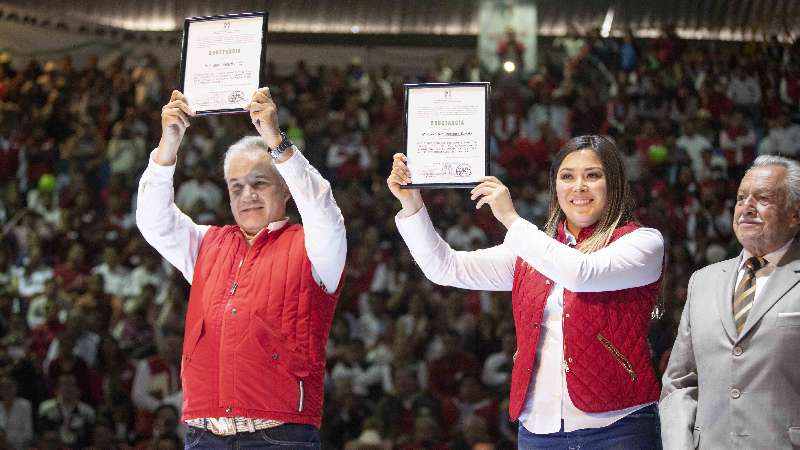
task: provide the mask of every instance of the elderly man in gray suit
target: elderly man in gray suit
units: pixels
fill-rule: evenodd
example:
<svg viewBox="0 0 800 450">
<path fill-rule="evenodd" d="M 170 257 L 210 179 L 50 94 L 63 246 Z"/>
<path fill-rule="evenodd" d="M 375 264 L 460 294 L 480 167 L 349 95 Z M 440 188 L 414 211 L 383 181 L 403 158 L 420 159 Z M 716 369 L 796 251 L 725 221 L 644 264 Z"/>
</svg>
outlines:
<svg viewBox="0 0 800 450">
<path fill-rule="evenodd" d="M 739 256 L 698 270 L 690 279 L 687 302 L 684 308 L 675 344 L 663 380 L 660 413 L 664 449 L 800 449 L 800 242 L 796 239 L 800 225 L 800 164 L 793 160 L 777 156 L 759 156 L 743 178 L 737 194 L 733 222 L 734 231 L 744 250 Z"/>
</svg>

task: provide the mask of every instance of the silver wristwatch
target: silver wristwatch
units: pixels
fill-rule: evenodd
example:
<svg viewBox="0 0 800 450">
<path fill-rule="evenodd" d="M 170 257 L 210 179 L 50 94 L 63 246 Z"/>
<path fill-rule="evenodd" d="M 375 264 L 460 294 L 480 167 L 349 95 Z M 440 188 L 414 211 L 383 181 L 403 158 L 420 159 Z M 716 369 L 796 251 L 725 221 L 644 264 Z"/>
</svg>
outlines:
<svg viewBox="0 0 800 450">
<path fill-rule="evenodd" d="M 273 159 L 278 160 L 282 156 L 285 151 L 293 145 L 293 143 L 289 137 L 287 136 L 285 132 L 281 132 L 280 135 L 282 139 L 279 145 L 274 148 L 270 148 L 269 152 Z"/>
</svg>

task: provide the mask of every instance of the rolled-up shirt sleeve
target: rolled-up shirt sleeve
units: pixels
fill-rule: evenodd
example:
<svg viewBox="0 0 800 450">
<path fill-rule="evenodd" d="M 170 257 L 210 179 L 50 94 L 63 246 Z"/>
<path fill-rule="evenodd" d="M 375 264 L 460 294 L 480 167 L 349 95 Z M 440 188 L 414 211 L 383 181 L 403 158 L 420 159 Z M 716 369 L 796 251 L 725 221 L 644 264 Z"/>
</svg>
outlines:
<svg viewBox="0 0 800 450">
<path fill-rule="evenodd" d="M 176 165 L 164 166 L 155 163 L 152 152 L 149 163 L 139 182 L 136 210 L 136 223 L 145 240 L 152 246 L 169 262 L 180 271 L 188 282 L 192 282 L 193 272 L 202 240 L 210 226 L 196 224 L 175 205 L 173 179 Z"/>
<path fill-rule="evenodd" d="M 603 248 L 588 254 L 557 241 L 526 220 L 520 218 L 513 222 L 506 235 L 504 243 L 508 248 L 514 249 L 515 254 L 521 258 L 542 274 L 573 292 L 595 292 L 619 290 L 647 285 L 658 280 L 661 276 L 664 254 L 664 242 L 662 236 L 658 230 L 642 227 L 622 236 Z"/>
<path fill-rule="evenodd" d="M 305 238 L 305 247 L 315 275 L 322 284 L 327 292 L 332 293 L 338 288 L 345 264 L 347 249 L 346 236 L 343 216 L 333 196 L 330 184 L 295 147 L 293 154 L 289 159 L 275 166 L 285 181 L 302 219 Z"/>
<path fill-rule="evenodd" d="M 512 289 L 516 257 L 505 244 L 475 251 L 456 251 L 437 234 L 425 207 L 408 217 L 398 214 L 395 219 L 396 225 L 414 259 L 428 279 L 437 284 L 475 290 L 508 291 Z"/>
</svg>

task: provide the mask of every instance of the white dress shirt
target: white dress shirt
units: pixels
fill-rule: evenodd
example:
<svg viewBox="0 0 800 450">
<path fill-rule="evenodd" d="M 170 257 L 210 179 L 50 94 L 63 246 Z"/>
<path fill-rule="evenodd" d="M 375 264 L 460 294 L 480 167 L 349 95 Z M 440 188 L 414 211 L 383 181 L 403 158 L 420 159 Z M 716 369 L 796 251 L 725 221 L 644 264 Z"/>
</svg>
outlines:
<svg viewBox="0 0 800 450">
<path fill-rule="evenodd" d="M 183 399 L 183 394 L 180 379 L 179 369 L 171 365 L 169 367 L 169 375 L 163 374 L 159 374 L 159 379 L 154 382 L 154 378 L 150 368 L 150 364 L 148 359 L 142 359 L 137 363 L 133 382 L 131 399 L 137 408 L 150 412 L 155 412 L 158 407 L 163 404 L 168 404 L 174 406 L 177 411 L 181 411 Z M 154 396 L 154 387 L 162 395 L 161 398 Z"/>
<path fill-rule="evenodd" d="M 276 163 L 275 167 L 285 181 L 303 222 L 306 252 L 312 265 L 313 278 L 322 285 L 329 294 L 337 289 L 344 267 L 347 249 L 343 217 L 333 197 L 330 185 L 295 147 L 293 156 L 282 163 Z M 196 224 L 174 204 L 173 177 L 176 165 L 164 166 L 154 163 L 152 152 L 151 159 L 140 181 L 137 202 L 141 206 L 136 209 L 137 225 L 145 238 L 157 251 L 183 274 L 187 281 L 192 282 L 193 272 L 202 239 L 210 227 Z M 279 229 L 289 221 L 285 219 L 268 224 L 268 231 Z"/>
<path fill-rule="evenodd" d="M 121 264 L 112 269 L 107 263 L 101 263 L 93 268 L 91 271 L 92 274 L 102 274 L 104 285 L 103 292 L 109 295 L 120 297 L 127 295 L 131 284 L 130 271 Z"/>
<path fill-rule="evenodd" d="M 198 201 L 203 201 L 206 208 L 215 211 L 223 205 L 224 196 L 222 190 L 210 180 L 206 180 L 202 183 L 196 179 L 191 179 L 181 184 L 176 196 L 176 203 L 179 207 L 187 210 L 192 209 Z"/>
<path fill-rule="evenodd" d="M 542 434 L 558 432 L 564 420 L 564 431 L 607 426 L 646 404 L 636 406 L 622 410 L 602 413 L 589 413 L 579 410 L 572 402 L 568 394 L 563 364 L 563 338 L 562 317 L 564 288 L 576 292 L 610 291 L 643 286 L 656 281 L 661 275 L 663 256 L 663 238 L 656 229 L 640 228 L 621 237 L 606 247 L 588 254 L 558 242 L 521 217 L 511 225 L 502 244 L 494 247 L 468 252 L 455 251 L 436 233 L 425 208 L 423 209 L 405 218 L 402 211 L 396 216 L 396 224 L 412 255 L 426 276 L 434 283 L 468 289 L 508 291 L 512 289 L 515 263 L 518 256 L 555 283 L 546 303 L 533 373 L 520 421 L 525 428 L 533 433 Z"/>
<path fill-rule="evenodd" d="M 94 368 L 97 360 L 97 355 L 100 338 L 96 333 L 89 331 L 83 331 L 76 340 L 73 349 L 73 354 L 83 360 L 89 368 Z M 47 372 L 50 363 L 58 357 L 60 350 L 60 339 L 56 338 L 49 344 L 48 351 L 43 366 Z"/>
<path fill-rule="evenodd" d="M 491 388 L 497 387 L 510 380 L 510 370 L 506 370 L 507 364 L 513 363 L 513 359 L 502 350 L 488 356 L 483 366 L 481 378 L 482 382 L 487 386 Z"/>
<path fill-rule="evenodd" d="M 6 410 L 5 405 L 0 401 L 0 429 L 5 430 L 6 441 L 10 449 L 17 450 L 21 450 L 28 449 L 33 439 L 33 420 L 31 403 L 27 400 L 22 398 L 14 398 L 10 409 Z"/>
</svg>

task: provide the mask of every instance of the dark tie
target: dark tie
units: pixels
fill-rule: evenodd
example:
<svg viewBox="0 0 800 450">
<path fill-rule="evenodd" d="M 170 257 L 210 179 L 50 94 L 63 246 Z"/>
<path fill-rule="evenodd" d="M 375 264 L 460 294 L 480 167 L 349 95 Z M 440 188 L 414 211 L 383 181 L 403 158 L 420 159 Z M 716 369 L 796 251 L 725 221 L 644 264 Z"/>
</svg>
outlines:
<svg viewBox="0 0 800 450">
<path fill-rule="evenodd" d="M 733 298 L 733 314 L 738 334 L 741 332 L 754 301 L 756 285 L 756 274 L 766 263 L 765 259 L 758 257 L 751 257 L 744 263 L 745 273 L 736 289 Z"/>
</svg>

